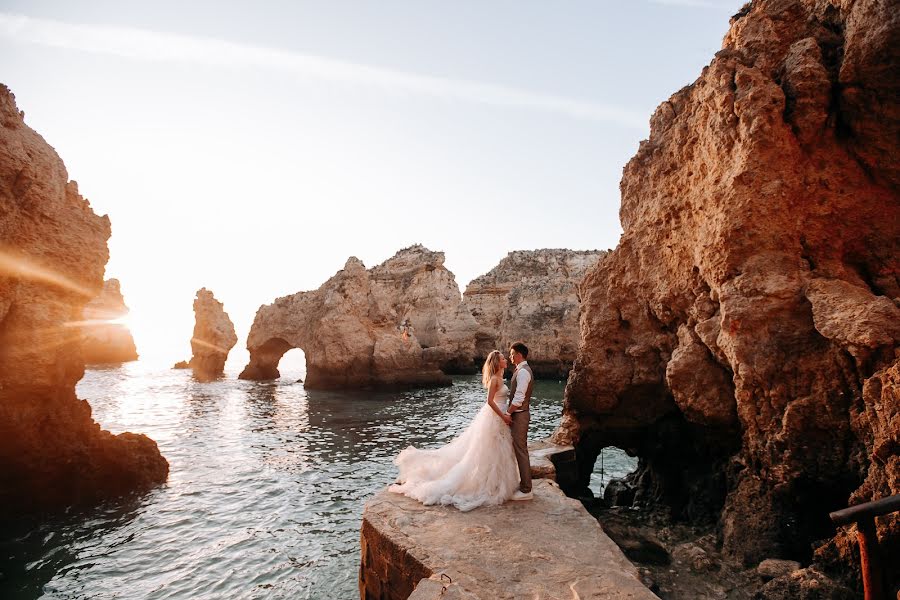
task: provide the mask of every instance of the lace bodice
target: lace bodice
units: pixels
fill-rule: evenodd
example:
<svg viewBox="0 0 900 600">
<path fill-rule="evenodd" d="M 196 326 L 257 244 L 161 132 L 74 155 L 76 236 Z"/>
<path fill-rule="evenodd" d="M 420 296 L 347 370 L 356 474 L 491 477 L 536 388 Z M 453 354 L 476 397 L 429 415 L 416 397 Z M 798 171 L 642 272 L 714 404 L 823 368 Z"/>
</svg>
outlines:
<svg viewBox="0 0 900 600">
<path fill-rule="evenodd" d="M 494 395 L 494 401 L 498 407 L 503 411 L 508 407 L 509 403 L 509 388 L 504 382 Z"/>
</svg>

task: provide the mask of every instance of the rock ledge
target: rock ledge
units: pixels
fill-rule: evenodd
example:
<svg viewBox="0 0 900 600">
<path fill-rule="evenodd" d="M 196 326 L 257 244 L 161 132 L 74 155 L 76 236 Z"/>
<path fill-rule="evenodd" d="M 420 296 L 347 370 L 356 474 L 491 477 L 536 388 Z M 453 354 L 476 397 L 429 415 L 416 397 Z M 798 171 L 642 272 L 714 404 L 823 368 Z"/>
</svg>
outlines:
<svg viewBox="0 0 900 600">
<path fill-rule="evenodd" d="M 513 502 L 463 513 L 451 507 L 425 506 L 404 496 L 383 490 L 367 503 L 364 511 L 361 535 L 362 558 L 359 583 L 361 599 L 407 599 L 422 579 L 425 584 L 417 597 L 428 598 L 427 589 L 441 590 L 430 576 L 444 574 L 451 577 L 455 597 L 492 599 L 541 598 L 653 599 L 658 598 L 640 583 L 637 570 L 605 534 L 597 521 L 576 501 L 568 498 L 550 480 L 536 480 L 534 486 L 534 501 Z"/>
</svg>

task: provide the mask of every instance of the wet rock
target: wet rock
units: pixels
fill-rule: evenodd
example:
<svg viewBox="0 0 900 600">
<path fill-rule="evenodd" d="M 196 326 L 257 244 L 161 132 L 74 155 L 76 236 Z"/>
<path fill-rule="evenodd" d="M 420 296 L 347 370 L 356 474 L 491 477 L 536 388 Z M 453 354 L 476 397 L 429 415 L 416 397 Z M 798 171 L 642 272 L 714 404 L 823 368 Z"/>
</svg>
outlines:
<svg viewBox="0 0 900 600">
<path fill-rule="evenodd" d="M 608 506 L 618 506 L 627 507 L 633 505 L 635 498 L 635 487 L 624 479 L 619 478 L 615 478 L 610 480 L 604 489 L 603 499 Z"/>
<path fill-rule="evenodd" d="M 680 544 L 673 549 L 672 554 L 673 559 L 689 566 L 694 573 L 701 573 L 713 571 L 718 568 L 718 562 L 712 557 L 698 544 L 689 542 Z"/>
</svg>

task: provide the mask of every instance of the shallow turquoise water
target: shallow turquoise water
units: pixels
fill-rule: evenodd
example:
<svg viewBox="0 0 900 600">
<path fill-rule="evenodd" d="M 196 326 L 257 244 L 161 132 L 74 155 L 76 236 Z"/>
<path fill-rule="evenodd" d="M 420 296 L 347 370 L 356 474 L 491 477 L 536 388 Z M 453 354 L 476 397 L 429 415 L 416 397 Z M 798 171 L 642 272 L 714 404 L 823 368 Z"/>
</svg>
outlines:
<svg viewBox="0 0 900 600">
<path fill-rule="evenodd" d="M 308 392 L 296 380 L 302 373 L 286 373 L 279 381 L 262 383 L 237 380 L 234 372 L 220 382 L 197 384 L 186 371 L 152 369 L 138 362 L 120 367 L 88 371 L 78 386 L 79 397 L 90 400 L 96 420 L 109 431 L 141 431 L 156 440 L 171 466 L 167 484 L 143 496 L 111 502 L 85 514 L 71 515 L 13 532 L 0 532 L 0 598 L 321 598 L 350 599 L 358 597 L 359 528 L 364 500 L 394 480 L 396 471 L 390 460 L 405 446 L 434 447 L 451 440 L 475 414 L 485 397 L 476 376 L 455 378 L 453 387 L 397 393 Z M 559 423 L 564 383 L 541 381 L 535 387 L 530 439 L 546 438 Z M 616 450 L 605 455 L 606 480 L 634 469 L 633 460 Z"/>
</svg>

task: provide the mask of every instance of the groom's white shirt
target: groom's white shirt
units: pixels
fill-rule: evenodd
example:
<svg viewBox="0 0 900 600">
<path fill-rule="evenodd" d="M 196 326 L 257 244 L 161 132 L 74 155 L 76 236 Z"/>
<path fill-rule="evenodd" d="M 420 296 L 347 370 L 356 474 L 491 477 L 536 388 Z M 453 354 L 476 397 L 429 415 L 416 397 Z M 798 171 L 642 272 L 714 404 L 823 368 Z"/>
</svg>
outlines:
<svg viewBox="0 0 900 600">
<path fill-rule="evenodd" d="M 512 406 L 519 408 L 521 407 L 524 401 L 528 385 L 531 379 L 530 372 L 526 369 L 521 368 L 528 363 L 524 360 L 517 365 L 516 370 L 513 376 L 516 380 L 516 391 L 511 403 Z"/>
</svg>

